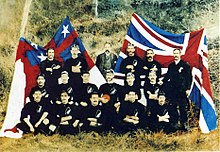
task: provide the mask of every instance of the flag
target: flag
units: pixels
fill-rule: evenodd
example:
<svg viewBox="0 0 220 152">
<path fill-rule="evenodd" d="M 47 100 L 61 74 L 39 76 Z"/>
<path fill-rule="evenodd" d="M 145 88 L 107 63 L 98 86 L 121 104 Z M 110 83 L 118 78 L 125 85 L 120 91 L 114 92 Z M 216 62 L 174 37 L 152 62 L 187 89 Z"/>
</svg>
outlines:
<svg viewBox="0 0 220 152">
<path fill-rule="evenodd" d="M 42 61 L 46 59 L 46 50 L 49 48 L 54 48 L 55 58 L 56 59 L 63 63 L 64 62 L 71 57 L 70 49 L 73 44 L 78 44 L 80 52 L 83 55 L 87 62 L 90 74 L 90 82 L 95 84 L 99 87 L 102 84 L 106 82 L 103 76 L 90 57 L 81 41 L 73 27 L 68 17 L 67 16 L 58 29 L 55 35 L 46 46 L 42 47 L 34 43 L 30 42 L 21 37 L 19 43 L 17 50 L 15 65 L 15 70 L 9 97 L 8 104 L 7 112 L 3 126 L 0 132 L 0 137 L 6 136 L 4 137 L 18 138 L 22 137 L 22 132 L 18 131 L 15 126 L 19 121 L 21 114 L 22 109 L 29 100 L 28 96 L 30 93 L 32 87 L 36 86 L 36 78 L 40 71 L 39 65 Z"/>
<path fill-rule="evenodd" d="M 87 52 L 82 42 L 71 23 L 68 17 L 66 17 L 58 29 L 55 35 L 51 40 L 45 47 L 46 49 L 49 48 L 53 48 L 55 53 L 55 58 L 60 61 L 63 62 L 72 57 L 70 52 L 71 46 L 75 44 L 79 46 L 79 50 L 80 52 L 86 60 L 86 61 L 88 65 L 90 76 L 90 82 L 97 85 L 98 87 L 104 83 L 106 82 L 103 76 Z"/>
<path fill-rule="evenodd" d="M 28 41 L 23 38 L 20 38 L 19 44 L 17 50 L 16 58 L 15 63 L 15 67 L 14 74 L 11 86 L 8 103 L 7 112 L 3 125 L 3 126 L 0 132 L 0 137 L 4 136 L 14 138 L 19 138 L 22 136 L 22 132 L 18 132 L 6 131 L 13 128 L 16 129 L 15 127 L 18 122 L 19 122 L 21 114 L 21 111 L 23 107 L 29 100 L 28 96 L 29 96 L 32 86 L 33 88 L 36 84 L 36 78 L 38 74 L 40 71 L 38 64 L 42 61 L 46 59 L 46 52 L 43 47 L 40 46 L 34 43 L 32 43 Z"/>
<path fill-rule="evenodd" d="M 168 65 L 173 61 L 173 51 L 176 47 L 182 50 L 182 54 L 181 59 L 189 63 L 192 69 L 193 81 L 189 98 L 193 102 L 200 108 L 200 117 L 199 122 L 202 133 L 207 133 L 212 130 L 216 129 L 217 125 L 216 123 L 217 121 L 214 103 L 213 101 L 210 83 L 208 69 L 208 53 L 206 39 L 205 31 L 206 30 L 202 29 L 188 33 L 180 34 L 175 34 L 165 31 L 154 25 L 148 21 L 134 13 L 133 13 L 123 45 L 119 54 L 119 57 L 115 69 L 115 78 L 118 83 L 122 83 L 122 80 L 120 78 L 124 76 L 120 71 L 120 67 L 122 60 L 127 57 L 126 48 L 129 42 L 136 46 L 136 54 L 143 59 L 145 55 L 145 51 L 148 49 L 153 49 L 155 54 L 154 59 L 161 63 L 164 68 L 162 70 L 163 74 L 165 74 L 167 70 Z M 141 99 L 140 103 L 147 99 Z"/>
</svg>

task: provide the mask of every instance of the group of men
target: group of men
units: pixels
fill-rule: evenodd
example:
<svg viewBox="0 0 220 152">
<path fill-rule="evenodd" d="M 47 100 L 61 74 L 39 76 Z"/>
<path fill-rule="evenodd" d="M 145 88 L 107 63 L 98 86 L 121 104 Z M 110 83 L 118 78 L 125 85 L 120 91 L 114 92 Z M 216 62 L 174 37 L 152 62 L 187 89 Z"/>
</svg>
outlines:
<svg viewBox="0 0 220 152">
<path fill-rule="evenodd" d="M 73 45 L 71 49 L 72 58 L 65 61 L 63 65 L 54 58 L 54 50 L 50 48 L 47 51 L 47 59 L 40 64 L 41 73 L 37 77 L 37 86 L 33 87 L 29 95 L 30 101 L 24 107 L 21 113 L 20 123 L 16 124 L 16 131 L 20 130 L 26 133 L 32 132 L 36 134 L 41 133 L 48 135 L 59 133 L 63 135 L 70 134 L 75 134 L 83 131 L 87 132 L 91 131 L 95 131 L 99 133 L 105 133 L 111 131 L 118 133 L 125 133 L 130 131 L 134 131 L 138 129 L 146 129 L 154 132 L 162 130 L 167 133 L 174 132 L 179 129 L 187 130 L 187 109 L 189 105 L 187 97 L 188 96 L 192 78 L 189 64 L 181 60 L 181 49 L 173 49 L 174 62 L 168 66 L 168 71 L 163 80 L 161 80 L 161 64 L 154 60 L 154 51 L 151 49 L 146 50 L 146 58 L 144 61 L 135 54 L 135 46 L 129 42 L 126 50 L 128 55 L 121 63 L 120 71 L 125 74 L 124 85 L 122 86 L 114 82 L 114 68 L 117 60 L 117 56 L 111 52 L 111 43 L 108 42 L 104 44 L 105 52 L 97 56 L 96 63 L 97 66 L 105 77 L 106 83 L 102 85 L 98 88 L 96 85 L 89 82 L 90 75 L 87 63 L 84 58 L 80 55 L 78 45 Z M 147 105 L 145 106 L 138 102 L 142 95 L 139 88 L 143 87 Z M 141 85 L 141 75 L 145 75 L 144 86 Z"/>
</svg>

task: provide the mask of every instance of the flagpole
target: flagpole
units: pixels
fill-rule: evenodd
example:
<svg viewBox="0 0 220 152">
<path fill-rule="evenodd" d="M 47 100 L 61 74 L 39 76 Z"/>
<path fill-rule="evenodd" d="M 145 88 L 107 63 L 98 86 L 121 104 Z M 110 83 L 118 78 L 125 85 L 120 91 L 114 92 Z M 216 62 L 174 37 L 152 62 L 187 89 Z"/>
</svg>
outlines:
<svg viewBox="0 0 220 152">
<path fill-rule="evenodd" d="M 24 36 L 25 28 L 27 24 L 29 11 L 30 11 L 30 7 L 32 2 L 32 0 L 26 0 L 25 3 L 23 14 L 22 23 L 21 24 L 20 37 L 23 37 Z"/>
</svg>

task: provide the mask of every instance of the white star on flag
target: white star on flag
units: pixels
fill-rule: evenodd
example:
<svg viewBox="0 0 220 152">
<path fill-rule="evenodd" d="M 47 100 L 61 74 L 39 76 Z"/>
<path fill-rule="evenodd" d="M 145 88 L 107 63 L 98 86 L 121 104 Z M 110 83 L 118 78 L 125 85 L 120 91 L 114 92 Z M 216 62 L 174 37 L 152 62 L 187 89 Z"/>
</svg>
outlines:
<svg viewBox="0 0 220 152">
<path fill-rule="evenodd" d="M 41 62 L 47 59 L 47 56 L 44 56 L 42 52 L 40 55 L 41 56 L 37 56 L 41 61 Z"/>
<path fill-rule="evenodd" d="M 34 43 L 31 43 L 32 46 L 36 49 L 38 49 L 38 45 Z"/>
<path fill-rule="evenodd" d="M 64 34 L 64 38 L 66 38 L 66 34 L 71 32 L 68 31 L 68 29 L 69 25 L 64 26 L 63 24 L 63 30 L 64 31 L 60 32 Z"/>
</svg>

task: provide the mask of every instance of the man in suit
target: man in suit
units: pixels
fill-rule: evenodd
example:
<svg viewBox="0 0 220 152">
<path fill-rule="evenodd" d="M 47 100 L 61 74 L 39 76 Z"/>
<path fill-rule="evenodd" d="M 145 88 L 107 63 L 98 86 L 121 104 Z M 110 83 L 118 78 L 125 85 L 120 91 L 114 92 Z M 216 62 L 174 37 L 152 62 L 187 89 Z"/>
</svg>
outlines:
<svg viewBox="0 0 220 152">
<path fill-rule="evenodd" d="M 105 51 L 97 56 L 96 63 L 97 66 L 102 74 L 105 75 L 105 71 L 107 70 L 114 69 L 117 61 L 117 57 L 114 53 L 113 54 L 111 50 L 112 48 L 111 49 L 112 46 L 110 42 L 106 42 L 104 46 L 104 49 Z"/>
<path fill-rule="evenodd" d="M 179 49 L 174 49 L 173 52 L 174 62 L 170 63 L 170 64 L 168 67 L 168 71 L 163 81 L 164 82 L 163 86 L 167 92 L 168 97 L 171 103 L 179 109 L 179 119 L 180 123 L 184 130 L 187 129 L 187 120 L 188 122 L 187 114 L 187 110 L 189 106 L 189 102 L 187 96 L 189 95 L 189 91 L 191 86 L 192 81 L 192 77 L 191 72 L 190 65 L 186 62 L 182 60 L 181 59 L 181 50 Z"/>
</svg>

